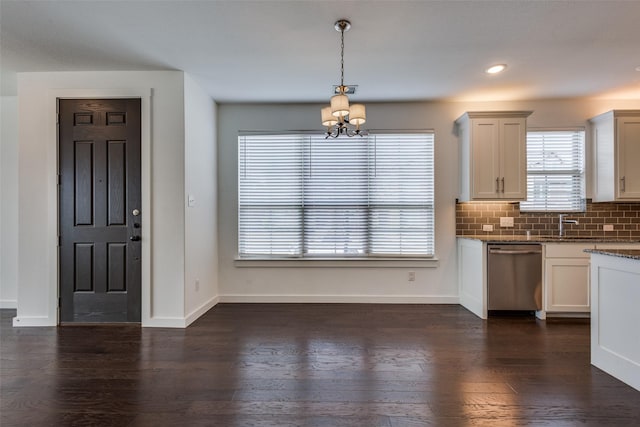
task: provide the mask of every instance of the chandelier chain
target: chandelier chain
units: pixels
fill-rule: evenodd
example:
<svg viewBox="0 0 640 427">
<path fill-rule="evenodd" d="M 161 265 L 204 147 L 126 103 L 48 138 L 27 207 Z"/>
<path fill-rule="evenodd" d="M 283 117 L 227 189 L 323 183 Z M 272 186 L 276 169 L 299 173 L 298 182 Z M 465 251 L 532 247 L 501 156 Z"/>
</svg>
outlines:
<svg viewBox="0 0 640 427">
<path fill-rule="evenodd" d="M 344 27 L 342 27 L 341 32 L 341 92 L 345 91 L 344 90 L 344 30 L 345 32 Z"/>
</svg>

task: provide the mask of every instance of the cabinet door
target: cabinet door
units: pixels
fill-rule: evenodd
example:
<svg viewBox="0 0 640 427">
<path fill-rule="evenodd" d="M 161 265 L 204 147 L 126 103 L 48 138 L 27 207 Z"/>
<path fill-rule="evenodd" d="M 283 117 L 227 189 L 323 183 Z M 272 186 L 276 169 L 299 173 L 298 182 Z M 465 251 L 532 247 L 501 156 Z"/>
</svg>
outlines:
<svg viewBox="0 0 640 427">
<path fill-rule="evenodd" d="M 526 119 L 522 118 L 500 119 L 500 154 L 501 152 L 500 167 L 501 172 L 500 181 L 500 197 L 511 200 L 526 199 L 527 178 L 526 165 Z"/>
<path fill-rule="evenodd" d="M 549 258 L 545 260 L 545 310 L 548 312 L 581 312 L 590 313 L 589 267 L 589 259 L 569 258 Z"/>
<path fill-rule="evenodd" d="M 485 119 L 473 119 L 471 132 L 472 138 L 472 198 L 477 199 L 490 199 L 494 200 L 499 197 L 498 190 L 500 174 L 499 167 L 499 138 L 500 132 L 499 119 L 487 118 Z"/>
<path fill-rule="evenodd" d="M 617 197 L 620 199 L 640 199 L 640 169 L 638 166 L 638 159 L 640 159 L 640 117 L 620 117 L 616 119 L 617 123 L 617 140 L 618 146 L 617 154 L 618 168 Z"/>
</svg>

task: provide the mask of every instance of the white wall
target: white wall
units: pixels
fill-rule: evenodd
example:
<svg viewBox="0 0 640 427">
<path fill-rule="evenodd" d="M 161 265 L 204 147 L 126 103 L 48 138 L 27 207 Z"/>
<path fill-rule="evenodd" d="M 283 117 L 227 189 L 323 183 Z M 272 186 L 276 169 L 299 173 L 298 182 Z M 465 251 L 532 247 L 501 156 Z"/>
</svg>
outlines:
<svg viewBox="0 0 640 427">
<path fill-rule="evenodd" d="M 469 103 L 432 102 L 368 104 L 369 126 L 379 129 L 434 129 L 436 134 L 436 250 L 439 261 L 437 268 L 384 268 L 379 262 L 368 263 L 374 267 L 326 268 L 239 268 L 234 264 L 237 248 L 237 135 L 240 130 L 318 129 L 319 105 L 250 105 L 232 104 L 216 107 L 191 78 L 180 72 L 66 72 L 62 73 L 20 73 L 18 84 L 18 128 L 19 154 L 5 146 L 5 133 L 11 134 L 11 127 L 2 126 L 2 206 L 0 221 L 4 249 L 7 230 L 17 231 L 18 316 L 13 323 L 19 325 L 56 325 L 57 272 L 56 243 L 57 227 L 55 97 L 141 97 L 143 101 L 143 326 L 184 326 L 197 317 L 206 306 L 215 303 L 218 291 L 222 301 L 306 301 L 457 302 L 457 267 L 455 237 L 455 202 L 458 186 L 458 151 L 453 122 L 465 111 L 498 110 L 533 110 L 528 123 L 531 127 L 586 126 L 589 118 L 613 108 L 639 109 L 640 101 L 569 100 Z M 5 198 L 12 193 L 18 200 L 18 212 L 7 216 Z M 194 193 L 197 206 L 188 209 L 186 196 Z M 406 281 L 408 270 L 417 271 L 415 283 Z M 0 290 L 4 299 L 6 271 L 3 267 Z M 19 183 L 4 178 L 11 173 L 18 175 Z M 195 291 L 195 278 L 200 279 L 200 291 Z M 5 165 L 20 165 L 15 173 Z M 217 114 L 217 122 L 206 119 Z"/>
<path fill-rule="evenodd" d="M 184 81 L 182 72 L 164 71 L 160 72 L 86 72 L 18 73 L 19 202 L 18 316 L 14 320 L 14 325 L 57 325 L 57 246 L 56 132 L 55 117 L 57 97 L 79 98 L 86 97 L 140 97 L 142 101 L 142 190 L 143 194 L 142 215 L 143 284 L 142 295 L 142 325 L 147 326 L 185 326 L 184 300 L 184 152 Z"/>
<path fill-rule="evenodd" d="M 219 224 L 219 284 L 221 301 L 380 302 L 458 302 L 456 245 L 455 238 L 455 200 L 458 195 L 458 144 L 453 122 L 466 111 L 501 110 L 534 110 L 527 123 L 532 127 L 548 127 L 587 126 L 589 118 L 613 108 L 639 109 L 640 101 L 617 101 L 573 99 L 511 102 L 431 102 L 367 104 L 368 126 L 377 129 L 434 129 L 436 138 L 435 155 L 436 209 L 436 254 L 439 261 L 437 268 L 419 268 L 411 267 L 383 268 L 380 263 L 371 262 L 372 267 L 337 268 L 333 267 L 268 267 L 241 267 L 233 261 L 237 253 L 237 137 L 239 131 L 280 131 L 292 129 L 319 130 L 320 105 L 236 104 L 220 105 L 218 109 L 218 158 L 219 180 L 218 188 Z M 407 282 L 408 270 L 416 271 L 416 282 Z"/>
<path fill-rule="evenodd" d="M 18 215 L 18 142 L 17 119 L 17 96 L 2 96 L 0 107 L 0 230 L 0 308 L 15 308 L 17 304 L 18 260 L 18 231 L 17 227 Z"/>
<path fill-rule="evenodd" d="M 184 78 L 185 164 L 184 212 L 185 220 L 185 312 L 188 324 L 217 303 L 218 290 L 217 217 L 216 194 L 217 190 L 215 104 L 211 98 L 191 76 L 185 74 Z"/>
</svg>

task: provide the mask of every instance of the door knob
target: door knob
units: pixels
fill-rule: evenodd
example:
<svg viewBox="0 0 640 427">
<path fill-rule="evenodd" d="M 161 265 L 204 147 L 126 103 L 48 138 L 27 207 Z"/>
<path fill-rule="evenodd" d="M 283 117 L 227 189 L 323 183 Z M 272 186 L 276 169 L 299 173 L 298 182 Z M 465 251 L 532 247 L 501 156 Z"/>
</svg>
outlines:
<svg viewBox="0 0 640 427">
<path fill-rule="evenodd" d="M 141 239 L 141 237 L 139 236 L 130 236 L 129 240 L 130 239 L 132 241 L 140 241 Z"/>
</svg>

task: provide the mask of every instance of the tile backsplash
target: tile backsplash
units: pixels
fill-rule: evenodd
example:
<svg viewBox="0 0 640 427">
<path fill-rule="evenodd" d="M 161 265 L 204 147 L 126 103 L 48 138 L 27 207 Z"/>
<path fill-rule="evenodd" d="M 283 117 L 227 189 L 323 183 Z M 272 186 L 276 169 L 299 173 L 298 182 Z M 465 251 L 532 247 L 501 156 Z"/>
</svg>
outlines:
<svg viewBox="0 0 640 427">
<path fill-rule="evenodd" d="M 469 235 L 524 235 L 528 229 L 532 235 L 558 235 L 558 213 L 543 213 L 521 212 L 518 202 L 470 202 L 456 204 L 456 234 L 460 236 Z M 578 213 L 569 213 L 566 218 L 579 220 L 579 225 L 565 224 L 565 236 L 628 238 L 640 238 L 640 203 L 593 203 L 587 199 L 586 212 Z M 514 227 L 500 227 L 500 217 L 512 217 L 514 221 Z M 494 231 L 488 232 L 482 230 L 482 225 L 492 225 Z M 613 225 L 613 231 L 603 231 L 603 225 Z"/>
</svg>

